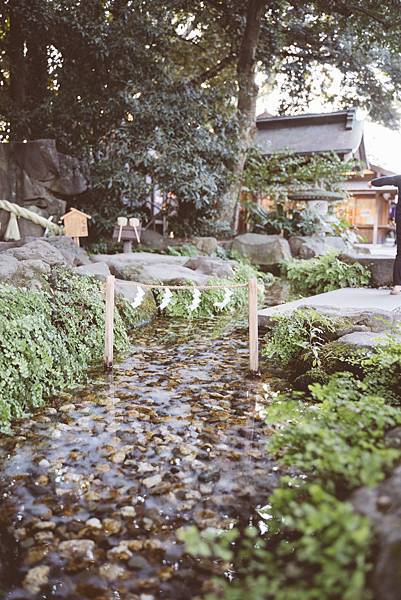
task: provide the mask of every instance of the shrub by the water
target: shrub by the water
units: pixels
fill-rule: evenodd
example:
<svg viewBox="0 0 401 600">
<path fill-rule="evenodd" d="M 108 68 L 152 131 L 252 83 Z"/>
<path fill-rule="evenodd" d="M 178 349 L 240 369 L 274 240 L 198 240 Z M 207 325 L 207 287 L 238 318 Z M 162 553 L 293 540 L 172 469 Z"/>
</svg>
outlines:
<svg viewBox="0 0 401 600">
<path fill-rule="evenodd" d="M 213 278 L 208 281 L 208 285 L 218 285 L 223 287 L 219 289 L 207 290 L 202 292 L 200 304 L 196 309 L 191 312 L 188 307 L 192 304 L 193 294 L 192 290 L 173 291 L 173 297 L 170 303 L 165 309 L 164 314 L 170 317 L 185 317 L 202 318 L 238 312 L 247 308 L 248 304 L 248 289 L 246 286 L 242 288 L 234 289 L 229 303 L 223 308 L 216 307 L 216 303 L 221 302 L 224 298 L 225 293 L 224 289 L 224 285 L 229 286 L 233 284 L 246 284 L 251 278 L 259 278 L 259 284 L 272 282 L 273 277 L 268 274 L 264 275 L 260 273 L 252 266 L 245 262 L 238 262 L 234 270 L 234 277 L 230 279 Z M 163 293 L 159 289 L 156 294 L 160 303 Z M 264 296 L 263 292 L 259 290 L 259 300 L 262 304 Z"/>
<path fill-rule="evenodd" d="M 21 416 L 32 408 L 41 405 L 45 398 L 80 380 L 89 365 L 101 359 L 104 346 L 104 299 L 100 284 L 93 279 L 75 276 L 68 271 L 58 270 L 53 272 L 46 287 L 42 290 L 33 291 L 4 285 L 0 286 L 0 424 L 4 429 L 12 419 Z M 128 345 L 127 331 L 117 307 L 115 313 L 115 349 L 122 352 Z"/>
<path fill-rule="evenodd" d="M 295 363 L 300 363 L 301 371 L 305 371 L 309 368 L 319 366 L 320 362 L 320 353 L 325 343 L 333 339 L 336 329 L 339 325 L 339 320 L 323 315 L 313 309 L 300 309 L 293 312 L 290 317 L 283 315 L 275 317 L 273 327 L 266 336 L 262 352 L 264 356 L 271 359 L 284 368 L 295 366 Z"/>
<path fill-rule="evenodd" d="M 341 261 L 335 253 L 333 253 L 307 260 L 295 259 L 290 259 L 282 263 L 283 271 L 295 291 L 305 296 L 317 294 L 345 287 L 362 287 L 369 283 L 370 275 L 369 270 L 359 263 L 349 264 Z"/>
</svg>

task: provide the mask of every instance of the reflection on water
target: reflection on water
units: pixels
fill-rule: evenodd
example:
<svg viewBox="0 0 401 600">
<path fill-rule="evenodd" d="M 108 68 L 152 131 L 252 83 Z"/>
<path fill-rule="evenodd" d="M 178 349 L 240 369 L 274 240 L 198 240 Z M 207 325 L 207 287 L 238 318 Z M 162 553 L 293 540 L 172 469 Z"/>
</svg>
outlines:
<svg viewBox="0 0 401 600">
<path fill-rule="evenodd" d="M 14 438 L 0 437 L 1 481 L 0 594 L 5 600 L 58 599 L 150 600 L 154 598 L 189 599 L 199 594 L 210 573 L 203 572 L 199 564 L 183 554 L 183 547 L 175 538 L 175 529 L 194 522 L 200 527 L 223 527 L 248 520 L 257 504 L 264 505 L 278 475 L 265 453 L 267 431 L 260 408 L 264 382 L 278 384 L 268 375 L 256 382 L 247 378 L 247 333 L 245 327 L 226 322 L 160 322 L 134 332 L 130 357 L 116 368 L 113 379 L 96 373 L 91 386 L 67 396 L 16 425 Z"/>
</svg>

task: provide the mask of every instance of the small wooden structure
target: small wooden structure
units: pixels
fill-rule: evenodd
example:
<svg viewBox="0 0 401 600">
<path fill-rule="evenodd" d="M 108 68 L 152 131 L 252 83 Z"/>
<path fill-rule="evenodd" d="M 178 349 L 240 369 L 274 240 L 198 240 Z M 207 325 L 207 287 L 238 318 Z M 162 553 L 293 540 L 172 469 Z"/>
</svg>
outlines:
<svg viewBox="0 0 401 600">
<path fill-rule="evenodd" d="M 74 208 L 71 208 L 70 211 L 60 218 L 64 224 L 64 231 L 66 236 L 72 237 L 77 245 L 80 246 L 80 237 L 88 237 L 88 219 L 91 219 L 91 217 L 85 213 Z"/>
<path fill-rule="evenodd" d="M 133 218 L 119 217 L 113 231 L 112 239 L 118 242 L 123 241 L 123 252 L 128 253 L 132 252 L 132 243 L 134 242 L 138 244 L 140 243 L 141 227 L 141 223 L 139 219 Z"/>
</svg>

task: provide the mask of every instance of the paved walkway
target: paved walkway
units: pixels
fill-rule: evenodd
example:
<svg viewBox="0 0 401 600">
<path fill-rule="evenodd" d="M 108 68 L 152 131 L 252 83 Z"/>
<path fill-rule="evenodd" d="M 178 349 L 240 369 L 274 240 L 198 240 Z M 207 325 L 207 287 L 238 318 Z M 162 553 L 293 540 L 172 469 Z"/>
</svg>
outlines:
<svg viewBox="0 0 401 600">
<path fill-rule="evenodd" d="M 385 289 L 349 288 L 344 288 L 276 306 L 263 309 L 258 312 L 259 321 L 259 325 L 266 326 L 272 317 L 282 314 L 287 314 L 301 307 L 312 307 L 324 313 L 347 316 L 363 313 L 367 313 L 381 319 L 385 319 L 393 323 L 397 321 L 401 321 L 401 295 L 396 296 L 390 295 L 389 290 Z"/>
</svg>

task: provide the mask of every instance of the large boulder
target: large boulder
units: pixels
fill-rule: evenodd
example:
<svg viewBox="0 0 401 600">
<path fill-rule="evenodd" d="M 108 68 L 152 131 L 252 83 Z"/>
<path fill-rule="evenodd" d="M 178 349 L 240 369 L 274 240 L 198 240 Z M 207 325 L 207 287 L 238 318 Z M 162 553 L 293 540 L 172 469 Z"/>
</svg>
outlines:
<svg viewBox="0 0 401 600">
<path fill-rule="evenodd" d="M 9 282 L 18 287 L 26 287 L 30 289 L 40 289 L 45 285 L 46 277 L 51 273 L 51 269 L 48 263 L 38 259 L 31 259 L 29 260 L 19 261 L 17 270 Z"/>
<path fill-rule="evenodd" d="M 0 282 L 3 283 L 8 281 L 14 275 L 17 270 L 19 265 L 19 261 L 15 257 L 7 255 L 3 252 L 0 256 Z"/>
<path fill-rule="evenodd" d="M 346 252 L 348 248 L 347 244 L 341 237 L 327 236 L 294 236 L 289 239 L 289 242 L 292 256 L 304 259 L 309 259 L 334 252 Z"/>
<path fill-rule="evenodd" d="M 165 238 L 159 233 L 149 229 L 147 230 L 142 230 L 141 235 L 141 246 L 155 250 L 160 251 L 166 250 L 169 244 L 167 239 Z"/>
<path fill-rule="evenodd" d="M 393 285 L 393 274 L 394 258 L 386 256 L 349 253 L 345 253 L 340 255 L 341 260 L 350 264 L 357 262 L 362 265 L 367 267 L 371 274 L 371 285 L 375 287 L 387 287 Z"/>
<path fill-rule="evenodd" d="M 87 276 L 92 276 L 99 280 L 103 281 L 111 274 L 108 266 L 106 263 L 102 263 L 91 263 L 87 265 L 78 266 L 74 269 L 74 273 L 78 275 Z"/>
<path fill-rule="evenodd" d="M 221 278 L 231 278 L 235 275 L 233 269 L 229 262 L 219 258 L 202 256 L 197 256 L 189 259 L 184 265 L 184 267 L 194 270 L 199 273 L 203 273 L 203 274 Z"/>
<path fill-rule="evenodd" d="M 131 323 L 132 327 L 139 324 L 150 321 L 157 312 L 157 307 L 154 295 L 150 289 L 145 290 L 145 295 L 140 306 L 135 309 L 136 319 Z M 123 298 L 130 303 L 134 302 L 138 294 L 138 290 L 139 284 L 135 282 L 127 281 L 116 279 L 115 284 L 115 289 L 117 297 Z"/>
<path fill-rule="evenodd" d="M 1 256 L 8 255 L 22 261 L 27 260 L 40 260 L 46 263 L 51 267 L 55 266 L 68 264 L 64 256 L 59 250 L 43 240 L 39 239 L 28 243 L 20 247 L 10 249 L 5 251 Z"/>
<path fill-rule="evenodd" d="M 71 237 L 65 236 L 52 236 L 44 239 L 54 247 L 57 248 L 64 257 L 67 263 L 72 266 L 89 265 L 91 262 L 88 255 L 85 250 L 76 244 Z"/>
<path fill-rule="evenodd" d="M 153 253 L 137 252 L 139 253 L 133 253 L 109 255 L 96 255 L 91 258 L 93 262 L 101 262 L 107 264 L 111 271 L 117 278 L 129 281 L 134 281 L 140 283 L 173 283 L 179 281 L 186 281 L 201 284 L 207 283 L 209 277 L 201 273 L 184 266 L 188 259 L 186 256 L 179 256 L 161 255 Z"/>
<path fill-rule="evenodd" d="M 208 255 L 212 255 L 217 251 L 218 247 L 218 243 L 216 238 L 212 237 L 193 237 L 193 243 L 198 250 L 203 253 Z"/>
<path fill-rule="evenodd" d="M 287 240 L 278 235 L 268 235 L 252 233 L 247 233 L 237 236 L 234 240 L 232 246 L 232 251 L 237 253 L 242 256 L 249 259 L 257 265 L 267 268 L 277 268 L 282 261 L 291 258 L 290 248 Z"/>
<path fill-rule="evenodd" d="M 350 346 L 366 349 L 375 348 L 381 345 L 386 345 L 388 342 L 393 341 L 397 343 L 401 343 L 401 335 L 393 335 L 367 331 L 354 331 L 354 332 L 343 335 L 337 341 Z"/>
<path fill-rule="evenodd" d="M 371 520 L 375 534 L 375 563 L 371 578 L 374 591 L 374 597 L 380 600 L 399 600 L 401 587 L 401 468 L 399 465 L 390 477 L 375 488 L 365 487 L 356 491 L 351 499 L 356 510 Z M 397 428 L 386 435 L 386 445 L 397 449 L 401 449 L 401 428 Z"/>
</svg>

